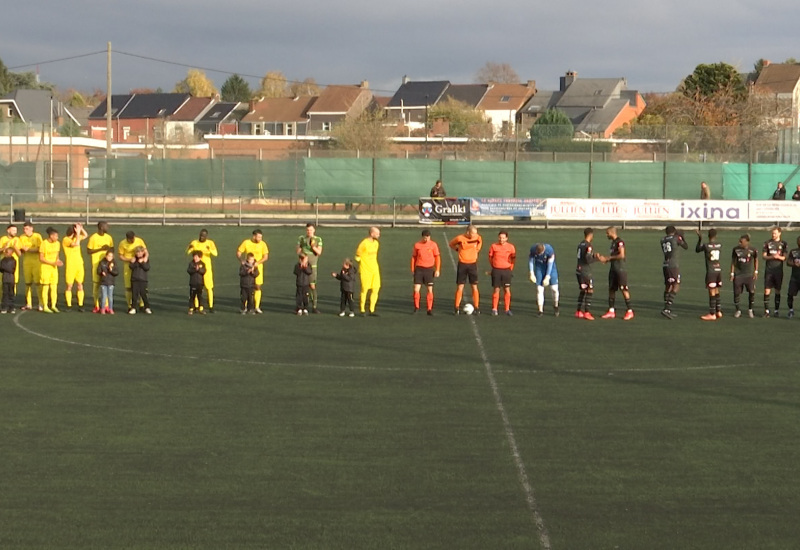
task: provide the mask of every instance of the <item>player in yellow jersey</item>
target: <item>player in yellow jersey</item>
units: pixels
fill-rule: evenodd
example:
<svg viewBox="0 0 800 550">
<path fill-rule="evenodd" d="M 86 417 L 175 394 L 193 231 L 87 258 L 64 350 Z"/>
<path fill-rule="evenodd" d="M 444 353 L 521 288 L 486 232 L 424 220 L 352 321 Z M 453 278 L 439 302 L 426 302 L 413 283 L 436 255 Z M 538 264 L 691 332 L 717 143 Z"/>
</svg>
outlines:
<svg viewBox="0 0 800 550">
<path fill-rule="evenodd" d="M 65 264 L 65 302 L 68 309 L 72 309 L 73 286 L 77 284 L 77 307 L 79 312 L 83 312 L 84 298 L 84 289 L 83 285 L 85 277 L 85 270 L 84 261 L 81 248 L 81 242 L 86 239 L 88 235 L 81 223 L 77 223 L 67 228 L 65 237 L 62 240 L 62 247 L 64 252 Z"/>
<path fill-rule="evenodd" d="M 43 301 L 42 290 L 40 284 L 40 268 L 41 264 L 39 259 L 40 247 L 43 241 L 42 236 L 34 231 L 33 224 L 29 221 L 24 223 L 23 228 L 23 234 L 20 238 L 20 248 L 23 253 L 23 273 L 26 289 L 26 305 L 20 309 L 27 310 L 32 309 L 32 298 L 33 290 L 36 289 L 38 300 L 38 310 L 43 311 Z"/>
<path fill-rule="evenodd" d="M 255 265 L 258 269 L 258 275 L 255 279 L 255 290 L 254 294 L 255 312 L 259 314 L 263 313 L 260 308 L 265 268 L 260 266 L 267 261 L 269 254 L 269 248 L 263 240 L 263 235 L 261 229 L 255 229 L 252 233 L 252 237 L 243 241 L 238 248 L 236 254 L 241 264 L 245 264 L 248 254 L 252 253 L 255 260 Z"/>
<path fill-rule="evenodd" d="M 40 271 L 40 280 L 43 311 L 46 313 L 59 313 L 57 306 L 57 290 L 59 277 L 58 270 L 63 264 L 59 257 L 61 246 L 58 237 L 58 231 L 52 227 L 48 227 L 46 231 L 48 236 L 41 244 L 39 249 Z"/>
<path fill-rule="evenodd" d="M 118 260 L 124 267 L 124 279 L 126 300 L 128 311 L 133 307 L 132 300 L 131 271 L 131 263 L 135 258 L 135 252 L 137 247 L 147 248 L 145 242 L 132 231 L 128 231 L 124 240 L 120 242 L 118 249 Z M 140 306 L 145 306 L 141 302 Z"/>
<path fill-rule="evenodd" d="M 0 238 L 0 251 L 4 251 L 10 247 L 13 251 L 12 256 L 16 262 L 16 266 L 14 274 L 14 291 L 16 294 L 16 285 L 19 280 L 19 258 L 21 253 L 19 237 L 17 235 L 17 227 L 12 224 L 7 226 L 7 234 L 1 237 Z M 3 293 L 2 286 L 0 286 L 0 302 L 2 301 Z"/>
<path fill-rule="evenodd" d="M 109 227 L 107 221 L 101 221 L 97 223 L 97 232 L 91 235 L 87 242 L 87 253 L 89 254 L 92 268 L 93 296 L 94 306 L 93 313 L 100 313 L 100 290 L 101 278 L 98 269 L 99 263 L 104 259 L 107 252 L 114 250 L 114 244 L 113 239 L 108 232 Z"/>
<path fill-rule="evenodd" d="M 204 279 L 204 287 L 207 291 L 209 313 L 214 313 L 214 296 L 213 291 L 214 285 L 213 281 L 212 258 L 218 256 L 218 252 L 215 241 L 208 239 L 208 231 L 205 229 L 201 229 L 198 239 L 192 241 L 188 246 L 186 250 L 187 255 L 192 255 L 194 250 L 202 252 L 202 260 L 206 268 Z M 195 304 L 195 308 L 202 310 L 202 304 Z"/>
<path fill-rule="evenodd" d="M 360 300 L 360 313 L 365 316 L 368 308 L 370 316 L 377 316 L 375 310 L 377 303 L 381 283 L 380 272 L 377 258 L 379 247 L 380 229 L 374 226 L 369 229 L 369 233 L 368 237 L 361 241 L 356 250 L 355 259 L 359 264 L 359 270 L 361 283 Z M 367 305 L 369 295 L 369 305 Z"/>
</svg>

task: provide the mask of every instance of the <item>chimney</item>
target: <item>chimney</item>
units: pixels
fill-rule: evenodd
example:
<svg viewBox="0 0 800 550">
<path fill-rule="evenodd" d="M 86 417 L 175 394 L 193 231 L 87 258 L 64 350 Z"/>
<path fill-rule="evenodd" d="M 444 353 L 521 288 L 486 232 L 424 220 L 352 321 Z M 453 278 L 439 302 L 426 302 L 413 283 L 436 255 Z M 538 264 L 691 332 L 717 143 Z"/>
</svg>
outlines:
<svg viewBox="0 0 800 550">
<path fill-rule="evenodd" d="M 571 71 L 567 71 L 564 77 L 560 77 L 560 91 L 563 92 L 577 79 L 577 72 L 569 70 Z"/>
<path fill-rule="evenodd" d="M 360 86 L 363 89 L 369 89 L 369 82 L 366 80 L 362 80 Z"/>
<path fill-rule="evenodd" d="M 535 89 L 535 80 L 527 80 L 526 87 L 530 88 Z"/>
<path fill-rule="evenodd" d="M 256 100 L 251 98 L 249 102 L 248 113 L 253 113 L 255 109 L 255 106 Z"/>
<path fill-rule="evenodd" d="M 766 67 L 770 65 L 772 61 L 765 59 L 763 61 L 762 67 Z"/>
<path fill-rule="evenodd" d="M 410 80 L 408 76 L 406 75 L 404 75 L 402 79 L 402 84 L 407 84 Z"/>
</svg>

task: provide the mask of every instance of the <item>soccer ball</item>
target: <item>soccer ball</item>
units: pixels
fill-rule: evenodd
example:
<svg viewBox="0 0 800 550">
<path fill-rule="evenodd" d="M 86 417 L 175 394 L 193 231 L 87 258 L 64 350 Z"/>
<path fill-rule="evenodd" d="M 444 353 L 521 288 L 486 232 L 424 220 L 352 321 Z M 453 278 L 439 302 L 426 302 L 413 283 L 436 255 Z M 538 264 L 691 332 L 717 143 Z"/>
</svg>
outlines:
<svg viewBox="0 0 800 550">
<path fill-rule="evenodd" d="M 462 308 L 463 313 L 467 315 L 472 315 L 474 311 L 474 306 L 470 303 L 465 303 Z"/>
</svg>

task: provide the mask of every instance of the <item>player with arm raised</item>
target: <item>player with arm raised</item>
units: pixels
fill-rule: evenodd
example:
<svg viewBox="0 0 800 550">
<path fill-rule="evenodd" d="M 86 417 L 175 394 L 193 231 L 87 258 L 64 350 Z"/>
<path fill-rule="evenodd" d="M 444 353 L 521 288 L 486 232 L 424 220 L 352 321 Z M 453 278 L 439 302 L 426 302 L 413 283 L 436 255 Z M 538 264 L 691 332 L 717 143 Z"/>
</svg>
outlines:
<svg viewBox="0 0 800 550">
<path fill-rule="evenodd" d="M 688 249 L 688 245 L 683 237 L 683 234 L 677 231 L 673 225 L 668 225 L 665 230 L 666 235 L 661 240 L 661 248 L 664 256 L 663 271 L 665 287 L 664 296 L 664 308 L 661 312 L 662 316 L 672 320 L 676 315 L 671 310 L 675 297 L 679 291 L 680 285 L 679 248 Z"/>
<path fill-rule="evenodd" d="M 735 311 L 734 317 L 739 318 L 742 314 L 740 307 L 740 297 L 743 290 L 747 289 L 749 298 L 748 305 L 748 317 L 754 318 L 753 307 L 755 296 L 755 283 L 758 273 L 758 252 L 750 246 L 750 236 L 744 233 L 739 240 L 739 244 L 732 250 L 731 272 L 730 277 L 733 282 Z"/>
<path fill-rule="evenodd" d="M 771 232 L 771 239 L 766 241 L 763 246 L 762 257 L 765 261 L 764 274 L 764 318 L 770 317 L 769 300 L 772 289 L 775 289 L 774 306 L 775 304 L 773 315 L 778 318 L 781 299 L 781 292 L 783 277 L 783 265 L 787 258 L 788 246 L 787 242 L 781 239 L 782 230 L 778 227 L 774 227 Z"/>
<path fill-rule="evenodd" d="M 67 309 L 72 309 L 73 286 L 77 285 L 77 310 L 83 313 L 84 299 L 84 289 L 83 285 L 85 277 L 85 270 L 84 261 L 81 248 L 81 242 L 89 236 L 80 222 L 67 228 L 65 237 L 62 240 L 62 247 L 64 252 L 65 262 L 65 300 Z"/>
<path fill-rule="evenodd" d="M 705 281 L 705 285 L 708 290 L 709 300 L 709 313 L 700 317 L 707 321 L 715 321 L 722 317 L 721 306 L 720 288 L 722 287 L 721 253 L 722 245 L 716 241 L 717 235 L 717 230 L 712 228 L 708 230 L 708 243 L 702 243 L 702 235 L 700 231 L 696 229 L 695 231 L 698 237 L 698 241 L 695 248 L 696 253 L 704 253 L 706 272 Z"/>
</svg>

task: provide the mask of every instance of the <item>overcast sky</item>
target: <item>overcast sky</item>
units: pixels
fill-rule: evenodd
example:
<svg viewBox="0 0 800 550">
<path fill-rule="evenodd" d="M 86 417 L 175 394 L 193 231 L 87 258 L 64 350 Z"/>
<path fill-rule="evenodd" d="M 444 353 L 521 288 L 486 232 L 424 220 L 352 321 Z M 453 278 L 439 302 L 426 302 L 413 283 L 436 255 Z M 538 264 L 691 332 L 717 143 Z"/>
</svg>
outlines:
<svg viewBox="0 0 800 550">
<path fill-rule="evenodd" d="M 314 78 L 319 84 L 352 84 L 367 80 L 378 95 L 392 95 L 406 74 L 413 80 L 448 80 L 454 83 L 473 83 L 476 71 L 488 61 L 510 64 L 523 80 L 536 80 L 538 90 L 557 89 L 559 76 L 570 69 L 581 77 L 626 77 L 630 88 L 643 92 L 671 90 L 700 63 L 728 62 L 746 73 L 762 57 L 778 63 L 790 57 L 800 58 L 800 41 L 797 35 L 800 7 L 798 0 L 673 0 L 654 2 L 565 0 L 548 2 L 496 0 L 400 0 L 386 3 L 363 0 L 313 1 L 230 0 L 215 3 L 205 0 L 138 0 L 133 2 L 74 0 L 67 2 L 27 0 L 16 2 L 0 23 L 0 59 L 15 72 L 35 71 L 37 62 L 41 80 L 56 84 L 59 89 L 74 88 L 83 91 L 106 88 L 106 42 L 112 42 L 112 93 L 126 93 L 134 88 L 160 88 L 170 92 L 191 66 L 203 69 L 219 89 L 231 72 L 243 75 L 255 90 L 266 71 L 279 70 L 290 79 Z M 103 52 L 79 59 L 49 62 L 93 52 Z M 159 59 L 172 64 L 133 56 Z"/>
</svg>

